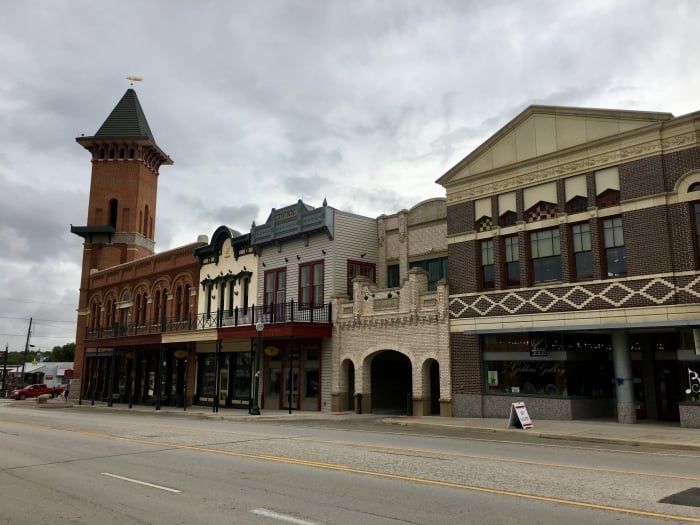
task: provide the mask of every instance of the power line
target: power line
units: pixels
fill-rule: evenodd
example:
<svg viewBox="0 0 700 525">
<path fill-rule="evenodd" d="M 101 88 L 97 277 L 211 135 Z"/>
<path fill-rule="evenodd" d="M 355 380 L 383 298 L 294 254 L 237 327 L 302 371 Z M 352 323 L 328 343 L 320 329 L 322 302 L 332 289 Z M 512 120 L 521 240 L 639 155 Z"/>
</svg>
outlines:
<svg viewBox="0 0 700 525">
<path fill-rule="evenodd" d="M 21 300 L 10 297 L 0 297 L 0 301 L 1 300 L 14 303 L 33 304 L 51 305 L 70 306 L 77 307 L 77 302 L 72 303 L 49 302 L 44 300 L 38 301 L 25 300 Z"/>
</svg>

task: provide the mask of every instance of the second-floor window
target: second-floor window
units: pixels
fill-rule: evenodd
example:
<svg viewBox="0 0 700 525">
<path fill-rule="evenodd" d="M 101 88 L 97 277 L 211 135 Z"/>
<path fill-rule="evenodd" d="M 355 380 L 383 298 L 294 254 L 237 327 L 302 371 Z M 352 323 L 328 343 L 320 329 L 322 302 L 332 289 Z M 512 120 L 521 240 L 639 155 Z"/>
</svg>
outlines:
<svg viewBox="0 0 700 525">
<path fill-rule="evenodd" d="M 562 278 L 562 271 L 560 251 L 560 236 L 558 228 L 536 231 L 530 233 L 531 255 L 531 266 L 533 283 L 539 283 L 555 281 L 560 281 Z"/>
<path fill-rule="evenodd" d="M 481 241 L 481 267 L 482 289 L 491 289 L 495 288 L 495 281 L 494 248 L 494 243 L 493 239 Z"/>
<path fill-rule="evenodd" d="M 387 287 L 391 288 L 400 286 L 400 268 L 398 264 L 392 265 L 387 266 Z"/>
<path fill-rule="evenodd" d="M 580 224 L 576 224 L 572 226 L 572 234 L 574 261 L 576 279 L 586 279 L 592 277 L 592 254 L 591 245 L 590 226 L 587 222 Z"/>
<path fill-rule="evenodd" d="M 428 272 L 428 290 L 433 291 L 437 290 L 437 282 L 442 279 L 447 277 L 447 257 L 441 257 L 443 258 L 438 258 L 420 261 L 414 261 L 410 263 L 410 268 L 419 267 Z"/>
<path fill-rule="evenodd" d="M 352 281 L 355 277 L 364 276 L 370 279 L 374 283 L 376 279 L 375 274 L 375 264 L 363 261 L 350 260 L 348 261 L 347 282 L 347 292 L 349 297 L 352 297 L 353 289 Z"/>
<path fill-rule="evenodd" d="M 264 298 L 266 307 L 275 304 L 282 304 L 286 302 L 286 269 L 281 269 L 265 271 L 265 283 Z"/>
<path fill-rule="evenodd" d="M 626 255 L 623 233 L 622 221 L 622 217 L 616 217 L 603 221 L 604 242 L 606 258 L 607 274 L 610 277 L 618 276 L 627 274 Z"/>
<path fill-rule="evenodd" d="M 507 286 L 512 287 L 521 285 L 520 284 L 519 244 L 518 236 L 509 236 L 504 239 L 505 263 L 505 269 L 507 284 Z"/>
<path fill-rule="evenodd" d="M 305 264 L 300 266 L 299 288 L 299 302 L 301 307 L 309 306 L 312 304 L 319 305 L 324 303 L 323 290 L 324 286 L 323 265 L 322 261 Z"/>
</svg>

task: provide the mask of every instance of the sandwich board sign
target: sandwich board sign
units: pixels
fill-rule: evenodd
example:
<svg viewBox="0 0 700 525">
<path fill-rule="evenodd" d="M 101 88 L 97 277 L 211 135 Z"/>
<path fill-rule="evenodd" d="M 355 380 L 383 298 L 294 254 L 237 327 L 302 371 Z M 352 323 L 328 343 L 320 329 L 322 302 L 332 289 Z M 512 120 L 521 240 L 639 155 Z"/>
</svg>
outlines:
<svg viewBox="0 0 700 525">
<path fill-rule="evenodd" d="M 533 424 L 529 416 L 524 402 L 515 402 L 511 404 L 508 428 L 516 428 L 529 429 L 533 428 Z"/>
</svg>

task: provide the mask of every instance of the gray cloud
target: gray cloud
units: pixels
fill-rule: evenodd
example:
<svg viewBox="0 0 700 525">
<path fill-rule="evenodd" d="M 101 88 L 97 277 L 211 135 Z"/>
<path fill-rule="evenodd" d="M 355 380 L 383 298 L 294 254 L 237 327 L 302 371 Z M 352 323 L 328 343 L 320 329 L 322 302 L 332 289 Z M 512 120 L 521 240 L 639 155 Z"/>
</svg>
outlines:
<svg viewBox="0 0 700 525">
<path fill-rule="evenodd" d="M 183 2 L 126 0 L 113 5 L 84 0 L 55 0 L 38 8 L 30 3 L 16 3 L 0 18 L 0 63 L 8 74 L 0 78 L 0 240 L 3 244 L 0 302 L 0 331 L 14 347 L 22 345 L 28 317 L 63 320 L 73 318 L 79 280 L 81 239 L 68 233 L 70 224 L 85 224 L 90 176 L 89 156 L 75 141 L 76 136 L 95 133 L 128 86 L 126 75 L 141 75 L 145 81 L 135 87 L 157 142 L 176 162 L 161 169 L 156 226 L 157 251 L 188 243 L 224 224 L 243 232 L 266 219 L 270 210 L 303 200 L 318 207 L 326 197 L 330 206 L 368 216 L 395 212 L 444 193 L 434 180 L 532 103 L 670 111 L 678 115 L 697 110 L 698 58 L 700 6 L 696 1 L 605 0 L 510 2 L 388 0 L 383 2 L 276 0 L 269 2 Z M 63 342 L 74 338 L 68 325 Z"/>
</svg>

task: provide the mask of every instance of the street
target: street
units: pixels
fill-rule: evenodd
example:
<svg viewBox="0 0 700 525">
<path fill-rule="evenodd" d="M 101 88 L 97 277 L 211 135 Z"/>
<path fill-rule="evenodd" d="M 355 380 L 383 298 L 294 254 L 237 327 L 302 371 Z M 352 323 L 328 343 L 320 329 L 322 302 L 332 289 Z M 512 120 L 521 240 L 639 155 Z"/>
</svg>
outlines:
<svg viewBox="0 0 700 525">
<path fill-rule="evenodd" d="M 381 424 L 380 418 L 362 418 L 340 421 L 252 421 L 208 420 L 153 413 L 95 412 L 80 409 L 48 410 L 1 406 L 0 411 L 0 487 L 2 494 L 0 524 L 60 523 L 243 524 L 465 524 L 536 523 L 559 524 L 620 523 L 625 524 L 700 523 L 700 453 L 692 451 L 651 449 L 533 440 L 506 440 L 483 433 L 426 431 Z"/>
</svg>

